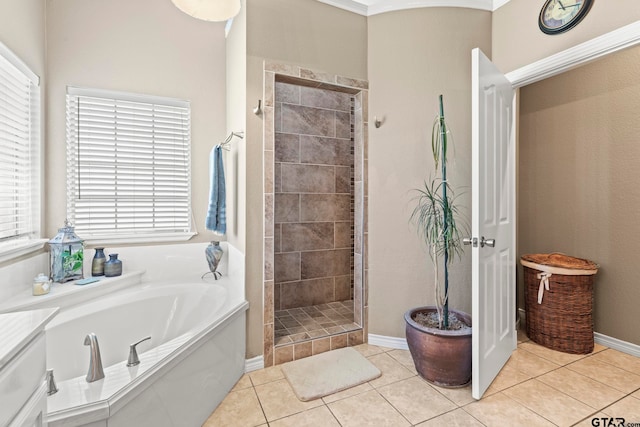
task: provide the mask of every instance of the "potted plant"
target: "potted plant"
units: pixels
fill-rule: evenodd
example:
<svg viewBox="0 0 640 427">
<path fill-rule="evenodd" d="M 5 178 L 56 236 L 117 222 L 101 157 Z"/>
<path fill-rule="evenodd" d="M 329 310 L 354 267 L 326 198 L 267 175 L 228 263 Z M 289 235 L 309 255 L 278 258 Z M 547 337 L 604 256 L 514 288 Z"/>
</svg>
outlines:
<svg viewBox="0 0 640 427">
<path fill-rule="evenodd" d="M 449 146 L 449 134 L 444 116 L 443 97 L 439 96 L 439 114 L 434 122 L 432 133 L 432 150 L 436 170 L 440 169 L 440 173 L 424 184 L 424 188 L 418 190 L 418 202 L 410 218 L 417 224 L 419 234 L 425 241 L 434 269 L 435 306 L 413 308 L 405 313 L 406 331 L 407 342 L 417 371 L 422 378 L 437 385 L 448 387 L 462 387 L 471 381 L 471 318 L 467 313 L 449 309 L 449 266 L 462 252 L 459 212 L 453 190 L 447 179 L 447 157 Z M 441 261 L 443 266 L 442 273 L 439 268 Z"/>
</svg>

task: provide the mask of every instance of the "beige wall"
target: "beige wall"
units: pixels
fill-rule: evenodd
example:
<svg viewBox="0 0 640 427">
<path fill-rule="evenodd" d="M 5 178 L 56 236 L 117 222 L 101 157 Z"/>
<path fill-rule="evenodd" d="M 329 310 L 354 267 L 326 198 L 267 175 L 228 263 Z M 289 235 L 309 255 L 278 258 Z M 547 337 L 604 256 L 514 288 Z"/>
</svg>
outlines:
<svg viewBox="0 0 640 427">
<path fill-rule="evenodd" d="M 263 61 L 267 59 L 298 65 L 335 74 L 362 79 L 367 78 L 367 21 L 365 17 L 312 0 L 247 0 L 247 87 L 246 121 L 247 127 L 246 152 L 246 293 L 250 306 L 248 314 L 247 358 L 263 354 L 262 308 L 263 258 L 263 173 L 262 118 L 253 114 L 252 110 L 258 100 L 263 98 Z"/>
<path fill-rule="evenodd" d="M 46 236 L 52 236 L 65 221 L 66 180 L 65 129 L 65 97 L 67 85 L 124 91 L 191 100 L 192 118 L 192 203 L 196 229 L 199 233 L 191 242 L 208 241 L 212 235 L 204 226 L 209 191 L 208 172 L 208 155 L 212 147 L 226 137 L 225 50 L 224 23 L 210 23 L 194 19 L 179 11 L 170 1 L 140 0 L 47 0 L 47 68 L 48 72 L 46 154 Z"/>
<path fill-rule="evenodd" d="M 539 30 L 538 23 L 538 16 L 544 1 L 518 0 L 511 0 L 493 13 L 492 36 L 492 59 L 502 72 L 508 72 L 611 31 L 640 19 L 640 6 L 637 0 L 595 0 L 589 13 L 576 27 L 565 33 L 557 35 L 546 35 Z"/>
<path fill-rule="evenodd" d="M 227 133 L 245 131 L 246 127 L 246 113 L 247 109 L 246 86 L 247 79 L 246 70 L 247 56 L 246 19 L 246 1 L 242 0 L 240 13 L 233 19 L 233 23 L 226 39 L 226 125 Z M 227 231 L 227 240 L 242 252 L 245 253 L 246 233 L 246 155 L 247 139 L 241 140 L 236 139 L 231 145 L 225 159 L 227 186 L 227 215 L 229 221 Z"/>
<path fill-rule="evenodd" d="M 369 126 L 369 333 L 404 338 L 404 312 L 410 308 L 434 303 L 433 269 L 423 244 L 409 220 L 414 205 L 415 190 L 434 173 L 430 144 L 431 127 L 438 108 L 437 96 L 444 94 L 445 113 L 454 137 L 456 155 L 449 168 L 449 182 L 460 189 L 462 211 L 470 218 L 471 166 L 471 49 L 479 46 L 487 55 L 491 55 L 491 13 L 463 8 L 424 8 L 376 15 L 369 18 L 369 75 L 370 85 L 369 108 L 370 123 L 375 115 L 384 122 L 379 129 Z M 467 312 L 471 311 L 470 250 L 452 269 L 450 306 Z"/>
<path fill-rule="evenodd" d="M 595 331 L 636 344 L 640 344 L 640 331 L 637 327 L 637 310 L 640 294 L 637 276 L 639 229 L 636 215 L 640 208 L 640 190 L 639 181 L 640 147 L 638 140 L 640 133 L 640 46 L 611 55 L 596 62 L 521 89 L 520 140 L 519 227 L 518 238 L 520 254 L 557 251 L 593 260 L 600 265 L 595 284 Z"/>
</svg>

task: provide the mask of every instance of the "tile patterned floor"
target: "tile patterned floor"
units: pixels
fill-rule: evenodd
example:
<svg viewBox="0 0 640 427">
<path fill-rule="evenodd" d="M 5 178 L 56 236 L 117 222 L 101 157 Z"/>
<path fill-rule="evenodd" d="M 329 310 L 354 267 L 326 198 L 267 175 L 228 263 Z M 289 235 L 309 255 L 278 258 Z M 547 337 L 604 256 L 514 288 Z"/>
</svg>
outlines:
<svg viewBox="0 0 640 427">
<path fill-rule="evenodd" d="M 640 359 L 597 344 L 593 354 L 584 356 L 561 353 L 537 345 L 520 334 L 518 348 L 480 402 L 471 397 L 470 387 L 459 389 L 445 389 L 432 386 L 418 377 L 408 351 L 391 349 L 364 344 L 354 347 L 382 371 L 382 377 L 351 389 L 310 402 L 302 402 L 297 399 L 278 365 L 244 375 L 222 403 L 205 423 L 203 427 L 222 426 L 322 427 L 381 426 L 572 426 L 585 427 L 592 426 L 592 418 L 624 417 L 627 423 L 640 423 Z M 607 425 L 601 420 L 599 425 Z"/>
<path fill-rule="evenodd" d="M 276 311 L 274 315 L 275 337 L 275 347 L 305 341 L 316 338 L 329 336 L 355 330 L 361 328 L 354 321 L 353 300 L 334 302 L 313 306 Z"/>
</svg>

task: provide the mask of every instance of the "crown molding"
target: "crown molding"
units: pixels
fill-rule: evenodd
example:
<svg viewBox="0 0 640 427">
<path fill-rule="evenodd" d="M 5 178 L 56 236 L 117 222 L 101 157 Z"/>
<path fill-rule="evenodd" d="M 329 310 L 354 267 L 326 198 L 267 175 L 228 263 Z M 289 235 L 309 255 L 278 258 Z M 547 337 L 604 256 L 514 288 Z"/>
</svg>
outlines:
<svg viewBox="0 0 640 427">
<path fill-rule="evenodd" d="M 343 9 L 365 16 L 370 16 L 393 11 L 429 7 L 455 7 L 468 8 L 489 11 L 494 11 L 511 0 L 362 0 L 358 1 L 354 0 L 318 0 L 318 1 Z"/>
</svg>

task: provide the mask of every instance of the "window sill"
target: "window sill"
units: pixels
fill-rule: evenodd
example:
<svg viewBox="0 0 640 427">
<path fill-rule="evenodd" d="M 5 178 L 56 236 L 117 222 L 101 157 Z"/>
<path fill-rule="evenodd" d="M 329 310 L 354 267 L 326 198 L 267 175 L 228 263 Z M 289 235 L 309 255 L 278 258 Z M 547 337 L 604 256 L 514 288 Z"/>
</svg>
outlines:
<svg viewBox="0 0 640 427">
<path fill-rule="evenodd" d="M 41 250 L 48 241 L 48 239 L 32 239 L 28 240 L 21 240 L 4 243 L 0 245 L 0 264 L 34 252 Z"/>
<path fill-rule="evenodd" d="M 136 234 L 124 236 L 105 235 L 85 236 L 84 240 L 85 246 L 98 247 L 111 245 L 132 244 L 159 243 L 172 242 L 188 241 L 194 236 L 198 234 L 197 232 L 187 232 L 183 233 L 170 233 L 162 234 L 158 233 L 148 234 Z"/>
</svg>

